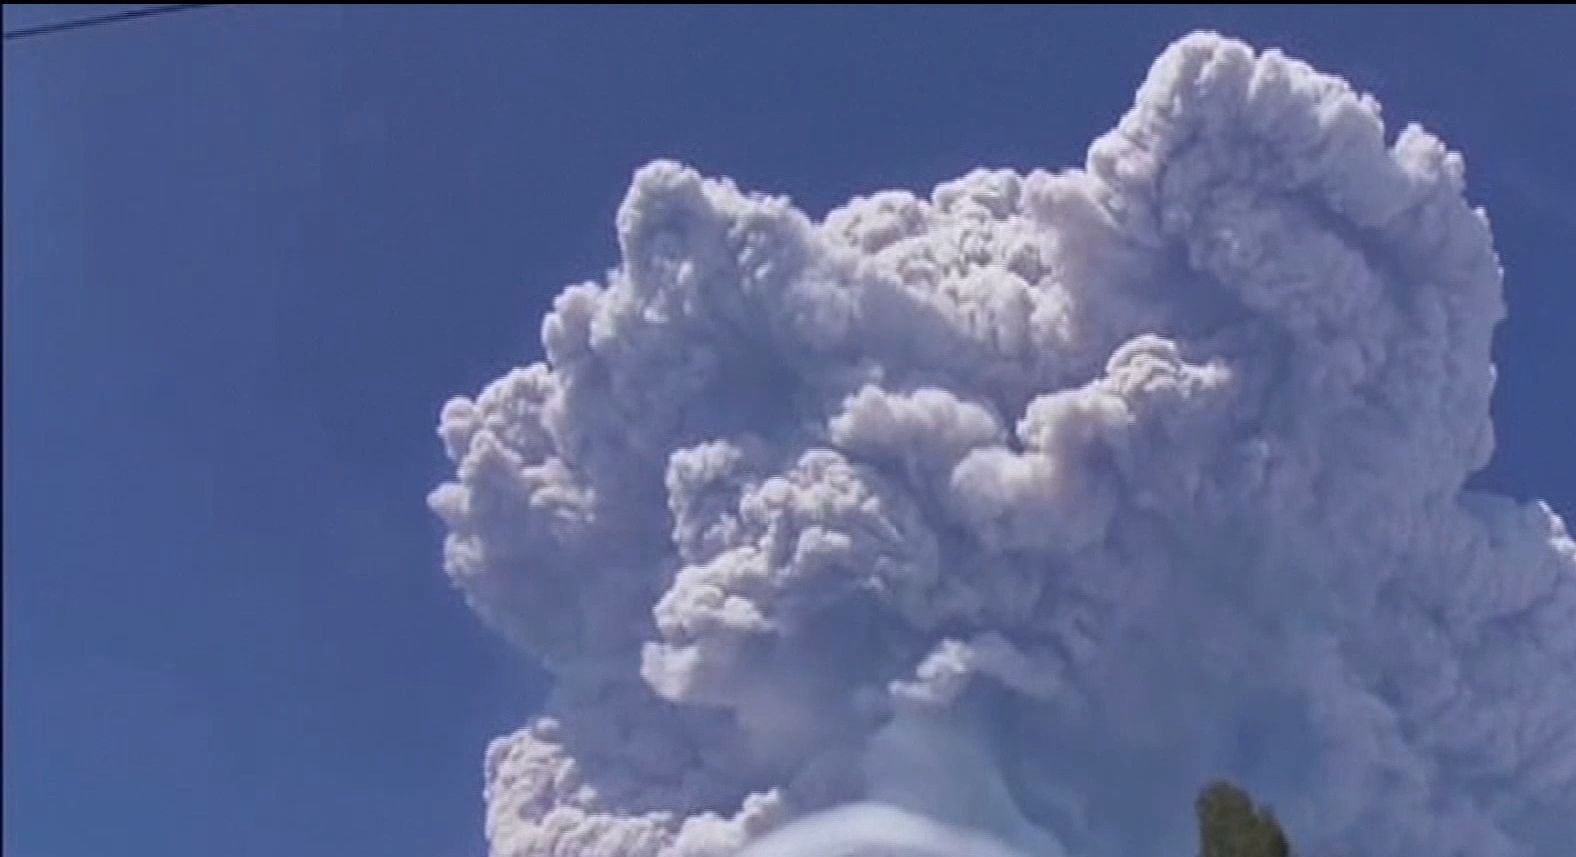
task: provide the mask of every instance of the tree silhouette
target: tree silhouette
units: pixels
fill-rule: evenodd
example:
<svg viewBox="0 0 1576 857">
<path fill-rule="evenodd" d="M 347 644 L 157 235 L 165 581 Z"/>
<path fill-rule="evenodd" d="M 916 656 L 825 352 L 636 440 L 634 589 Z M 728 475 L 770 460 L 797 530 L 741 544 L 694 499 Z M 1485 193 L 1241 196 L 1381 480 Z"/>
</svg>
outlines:
<svg viewBox="0 0 1576 857">
<path fill-rule="evenodd" d="M 1273 813 L 1268 807 L 1258 807 L 1245 791 L 1228 782 L 1216 780 L 1201 791 L 1196 803 L 1200 840 L 1199 857 L 1290 857 L 1289 843 Z"/>
</svg>

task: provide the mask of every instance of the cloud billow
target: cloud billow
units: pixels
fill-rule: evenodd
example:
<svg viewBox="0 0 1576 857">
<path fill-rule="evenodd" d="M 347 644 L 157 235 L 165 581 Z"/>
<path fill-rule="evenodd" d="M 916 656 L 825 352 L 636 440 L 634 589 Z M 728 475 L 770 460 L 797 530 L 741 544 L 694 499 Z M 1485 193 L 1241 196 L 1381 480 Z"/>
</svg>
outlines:
<svg viewBox="0 0 1576 857">
<path fill-rule="evenodd" d="M 1491 335 L 1504 314 L 1501 274 L 1486 215 L 1465 203 L 1463 159 L 1416 125 L 1387 140 L 1376 102 L 1297 61 L 1210 34 L 1192 34 L 1163 52 L 1118 127 L 1091 145 L 1085 168 L 1054 172 L 977 171 L 920 197 L 893 190 L 854 200 L 816 223 L 789 204 L 662 160 L 639 170 L 616 218 L 622 261 L 603 281 L 566 288 L 541 326 L 545 358 L 444 407 L 439 432 L 457 471 L 429 500 L 449 529 L 444 565 L 480 616 L 548 667 L 557 683 L 543 713 L 487 752 L 488 837 L 496 857 L 865 857 L 873 855 L 1126 857 L 1188 848 L 1193 791 L 1212 777 L 1233 777 L 1274 807 L 1308 853 L 1482 857 L 1559 854 L 1576 836 L 1576 545 L 1553 510 L 1463 488 L 1493 452 Z"/>
</svg>

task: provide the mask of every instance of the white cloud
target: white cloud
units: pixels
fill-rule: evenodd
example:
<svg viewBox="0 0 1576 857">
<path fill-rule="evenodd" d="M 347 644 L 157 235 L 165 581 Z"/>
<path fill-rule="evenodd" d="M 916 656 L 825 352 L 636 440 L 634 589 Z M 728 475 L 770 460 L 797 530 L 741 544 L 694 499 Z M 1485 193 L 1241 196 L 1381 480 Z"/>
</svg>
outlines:
<svg viewBox="0 0 1576 857">
<path fill-rule="evenodd" d="M 543 716 L 488 751 L 488 831 L 494 857 L 710 857 L 754 845 L 753 857 L 817 854 L 1137 855 L 1188 848 L 1193 790 L 1213 776 L 1230 776 L 1275 805 L 1301 847 L 1381 857 L 1555 855 L 1576 836 L 1576 547 L 1552 509 L 1463 490 L 1492 452 L 1490 340 L 1503 313 L 1500 270 L 1485 216 L 1465 203 L 1463 160 L 1415 125 L 1387 145 L 1376 102 L 1292 59 L 1198 33 L 1167 48 L 1117 128 L 1093 143 L 1083 170 L 973 173 L 920 198 L 892 190 L 854 201 L 816 224 L 789 205 L 661 161 L 639 171 L 617 218 L 623 261 L 604 282 L 565 290 L 542 327 L 547 358 L 444 408 L 440 432 L 457 472 L 430 500 L 449 528 L 446 568 L 482 616 L 547 664 L 559 682 Z"/>
</svg>

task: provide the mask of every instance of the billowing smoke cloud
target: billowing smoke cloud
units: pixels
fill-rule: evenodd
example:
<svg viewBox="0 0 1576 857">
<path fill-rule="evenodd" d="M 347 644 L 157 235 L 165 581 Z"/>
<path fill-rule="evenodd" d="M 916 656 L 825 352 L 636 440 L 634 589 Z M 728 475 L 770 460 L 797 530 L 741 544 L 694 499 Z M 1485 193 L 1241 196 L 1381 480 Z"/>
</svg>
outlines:
<svg viewBox="0 0 1576 857">
<path fill-rule="evenodd" d="M 662 161 L 640 169 L 616 219 L 623 261 L 604 281 L 565 289 L 541 328 L 546 358 L 443 408 L 440 433 L 458 473 L 430 497 L 447 526 L 446 569 L 481 616 L 548 666 L 558 680 L 544 713 L 487 752 L 488 832 L 494 857 L 864 857 L 872 855 L 1090 857 L 1189 853 L 1195 789 L 1225 775 L 1274 805 L 1305 853 L 1411 857 L 1565 855 L 1576 841 L 1576 546 L 1553 510 L 1463 489 L 1492 453 L 1490 336 L 1502 315 L 1501 274 L 1485 215 L 1464 203 L 1463 160 L 1415 125 L 1387 141 L 1376 102 L 1294 60 L 1212 35 L 1189 35 L 1161 55 L 1118 127 L 1092 144 L 1085 168 L 1058 172 L 976 171 L 921 198 L 894 190 L 855 200 L 816 223 L 788 204 Z"/>
</svg>

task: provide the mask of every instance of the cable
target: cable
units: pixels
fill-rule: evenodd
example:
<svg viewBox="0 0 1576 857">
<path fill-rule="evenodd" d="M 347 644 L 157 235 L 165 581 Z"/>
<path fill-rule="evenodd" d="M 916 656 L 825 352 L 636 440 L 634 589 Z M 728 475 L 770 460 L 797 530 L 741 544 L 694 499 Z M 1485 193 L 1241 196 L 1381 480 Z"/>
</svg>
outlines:
<svg viewBox="0 0 1576 857">
<path fill-rule="evenodd" d="M 5 31 L 3 37 L 5 41 L 27 38 L 142 18 L 211 7 L 216 4 L 166 4 L 158 6 L 122 11 L 84 18 L 68 20 Z"/>
</svg>

